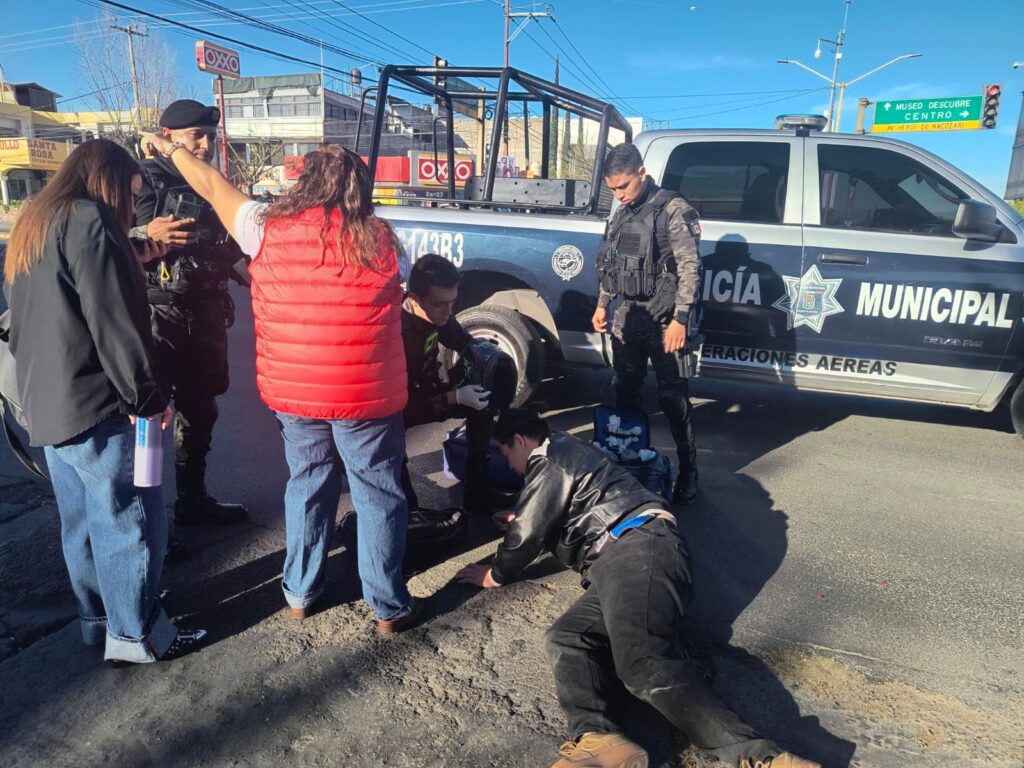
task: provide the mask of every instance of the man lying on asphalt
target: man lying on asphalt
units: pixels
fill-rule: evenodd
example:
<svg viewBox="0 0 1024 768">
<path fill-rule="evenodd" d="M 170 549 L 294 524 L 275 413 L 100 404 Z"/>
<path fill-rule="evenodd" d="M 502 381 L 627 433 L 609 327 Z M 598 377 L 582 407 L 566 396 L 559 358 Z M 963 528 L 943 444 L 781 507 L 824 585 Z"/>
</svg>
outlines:
<svg viewBox="0 0 1024 768">
<path fill-rule="evenodd" d="M 509 583 L 545 550 L 582 575 L 586 593 L 547 631 L 545 647 L 554 673 L 558 700 L 566 715 L 572 739 L 559 750 L 564 757 L 552 768 L 647 768 L 647 752 L 623 736 L 615 718 L 613 696 L 616 675 L 631 694 L 655 707 L 697 747 L 742 768 L 819 768 L 816 763 L 790 754 L 755 733 L 710 689 L 682 650 L 682 618 L 692 594 L 690 557 L 664 499 L 650 492 L 593 446 L 564 433 L 552 433 L 542 419 L 526 410 L 512 409 L 500 415 L 494 433 L 511 468 L 526 478 L 513 513 L 495 517 L 508 529 L 491 565 L 468 565 L 456 574 L 460 581 L 488 589 Z"/>
</svg>

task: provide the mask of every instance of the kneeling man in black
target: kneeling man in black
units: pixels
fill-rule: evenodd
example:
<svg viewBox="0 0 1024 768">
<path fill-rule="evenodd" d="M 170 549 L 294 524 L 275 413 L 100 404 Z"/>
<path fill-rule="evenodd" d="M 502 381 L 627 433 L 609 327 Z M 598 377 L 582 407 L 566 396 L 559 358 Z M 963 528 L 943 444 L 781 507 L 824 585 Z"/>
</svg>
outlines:
<svg viewBox="0 0 1024 768">
<path fill-rule="evenodd" d="M 581 574 L 586 592 L 546 633 L 546 649 L 554 674 L 558 698 L 569 724 L 572 741 L 566 743 L 554 768 L 646 768 L 649 759 L 643 748 L 624 737 L 615 718 L 613 699 L 617 677 L 631 694 L 653 706 L 697 747 L 742 768 L 820 768 L 817 764 L 791 754 L 758 735 L 709 688 L 683 651 L 682 620 L 693 591 L 690 555 L 664 499 L 647 490 L 594 446 L 562 432 L 550 432 L 546 422 L 530 412 L 512 408 L 499 417 L 494 434 L 510 467 L 526 479 L 513 513 L 495 516 L 508 529 L 491 565 L 468 565 L 456 575 L 460 581 L 486 588 L 499 587 L 513 580 L 545 550 Z"/>
</svg>

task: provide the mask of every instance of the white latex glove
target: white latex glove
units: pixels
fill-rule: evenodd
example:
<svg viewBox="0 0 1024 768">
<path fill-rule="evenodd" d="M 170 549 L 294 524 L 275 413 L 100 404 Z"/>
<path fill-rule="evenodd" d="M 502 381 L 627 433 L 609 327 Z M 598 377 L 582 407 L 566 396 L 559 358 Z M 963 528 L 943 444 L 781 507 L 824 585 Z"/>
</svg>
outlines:
<svg viewBox="0 0 1024 768">
<path fill-rule="evenodd" d="M 491 392 L 478 385 L 466 385 L 455 389 L 455 399 L 457 404 L 463 406 L 471 408 L 478 411 L 487 407 Z"/>
</svg>

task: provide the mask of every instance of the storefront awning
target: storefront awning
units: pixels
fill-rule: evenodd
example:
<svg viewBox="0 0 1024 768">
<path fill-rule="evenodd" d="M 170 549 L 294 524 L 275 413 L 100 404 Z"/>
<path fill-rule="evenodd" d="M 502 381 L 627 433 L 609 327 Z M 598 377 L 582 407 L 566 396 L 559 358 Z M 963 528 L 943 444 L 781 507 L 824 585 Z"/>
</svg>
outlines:
<svg viewBox="0 0 1024 768">
<path fill-rule="evenodd" d="M 23 170 L 56 171 L 69 154 L 67 144 L 37 139 L 15 138 L 13 139 L 0 139 L 0 175 L 5 175 L 12 170 Z"/>
</svg>

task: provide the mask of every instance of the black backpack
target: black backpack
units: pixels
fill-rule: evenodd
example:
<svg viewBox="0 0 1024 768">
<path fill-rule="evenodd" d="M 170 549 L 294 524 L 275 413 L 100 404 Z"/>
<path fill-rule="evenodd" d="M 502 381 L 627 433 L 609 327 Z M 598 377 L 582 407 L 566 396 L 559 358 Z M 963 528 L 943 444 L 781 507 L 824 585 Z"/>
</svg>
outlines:
<svg viewBox="0 0 1024 768">
<path fill-rule="evenodd" d="M 0 315 L 0 421 L 7 439 L 16 457 L 29 471 L 43 479 L 47 479 L 45 472 L 27 451 L 20 438 L 7 419 L 8 412 L 15 423 L 25 431 L 28 427 L 28 422 L 21 405 L 17 390 L 15 362 L 9 346 L 11 315 L 10 309 L 6 309 Z"/>
</svg>

